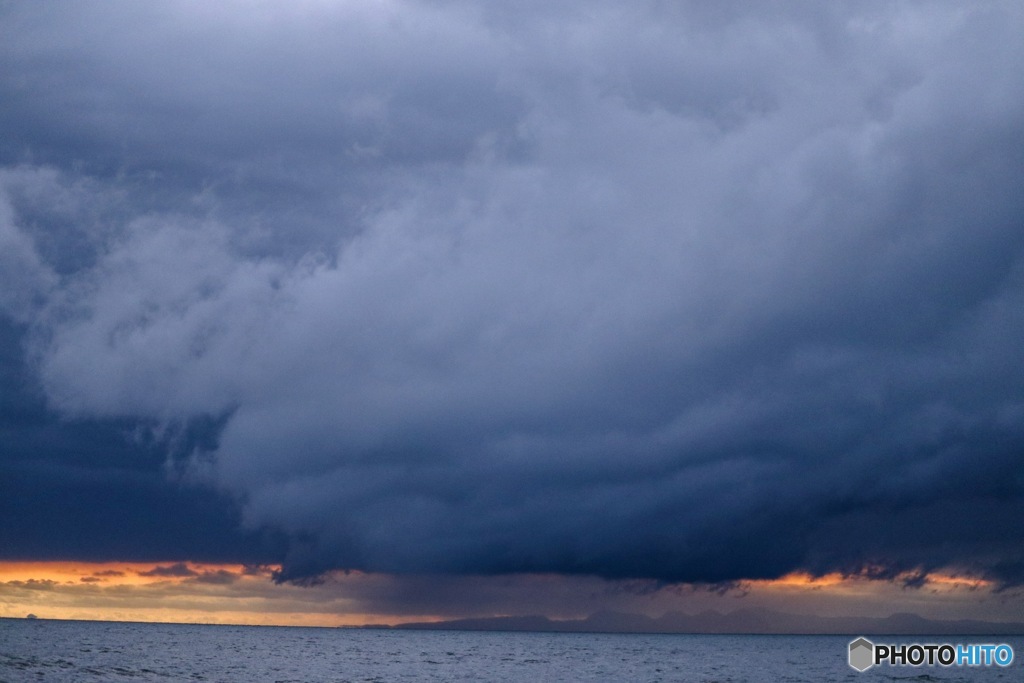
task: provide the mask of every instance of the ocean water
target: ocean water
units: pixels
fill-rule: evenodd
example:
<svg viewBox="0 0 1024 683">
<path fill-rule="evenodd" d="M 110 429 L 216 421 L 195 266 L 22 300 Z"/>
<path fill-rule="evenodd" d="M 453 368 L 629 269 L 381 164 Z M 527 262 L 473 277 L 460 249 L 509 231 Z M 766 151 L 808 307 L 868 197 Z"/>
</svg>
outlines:
<svg viewBox="0 0 1024 683">
<path fill-rule="evenodd" d="M 1009 668 L 875 667 L 859 674 L 846 664 L 848 636 L 776 636 L 585 634 L 380 630 L 151 624 L 0 619 L 0 682 L 45 681 L 209 681 L 239 683 L 280 682 L 501 681 L 529 683 L 556 681 L 670 681 L 736 683 L 747 681 L 1021 681 L 1024 638 L 940 637 L 925 639 L 932 642 L 1006 642 L 1014 647 L 1015 661 Z M 889 637 L 876 642 L 915 642 L 913 638 Z"/>
</svg>

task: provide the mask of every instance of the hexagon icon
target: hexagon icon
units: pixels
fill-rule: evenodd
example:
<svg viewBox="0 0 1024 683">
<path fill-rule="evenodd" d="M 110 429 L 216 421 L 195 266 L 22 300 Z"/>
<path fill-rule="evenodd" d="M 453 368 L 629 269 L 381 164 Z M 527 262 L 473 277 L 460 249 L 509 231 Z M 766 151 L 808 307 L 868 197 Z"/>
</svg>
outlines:
<svg viewBox="0 0 1024 683">
<path fill-rule="evenodd" d="M 849 657 L 848 661 L 850 666 L 860 672 L 862 672 L 873 666 L 873 643 L 865 638 L 861 637 L 849 643 Z"/>
</svg>

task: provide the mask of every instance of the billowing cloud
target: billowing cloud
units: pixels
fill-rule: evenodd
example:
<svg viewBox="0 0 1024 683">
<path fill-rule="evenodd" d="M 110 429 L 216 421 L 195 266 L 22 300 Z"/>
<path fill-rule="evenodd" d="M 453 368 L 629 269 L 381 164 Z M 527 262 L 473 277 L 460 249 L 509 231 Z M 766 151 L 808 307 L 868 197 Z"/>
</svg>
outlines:
<svg viewBox="0 0 1024 683">
<path fill-rule="evenodd" d="M 83 5 L 56 22 L 33 4 L 5 7 L 2 89 L 8 101 L 0 240 L 13 246 L 1 262 L 13 285 L 1 303 L 22 327 L 26 356 L 51 409 L 80 420 L 132 420 L 157 430 L 173 477 L 215 488 L 238 502 L 247 528 L 276 530 L 288 538 L 282 578 L 308 577 L 335 568 L 434 574 L 548 572 L 685 581 L 719 581 L 871 569 L 885 576 L 950 567 L 1009 582 L 1023 579 L 1024 373 L 1017 348 L 1024 329 L 1024 107 L 1022 11 L 1015 3 L 766 7 L 596 3 L 487 11 L 461 2 L 353 3 L 239 12 L 230 4 L 209 10 L 188 3 Z M 60 211 L 31 198 L 42 185 L 64 200 Z"/>
</svg>

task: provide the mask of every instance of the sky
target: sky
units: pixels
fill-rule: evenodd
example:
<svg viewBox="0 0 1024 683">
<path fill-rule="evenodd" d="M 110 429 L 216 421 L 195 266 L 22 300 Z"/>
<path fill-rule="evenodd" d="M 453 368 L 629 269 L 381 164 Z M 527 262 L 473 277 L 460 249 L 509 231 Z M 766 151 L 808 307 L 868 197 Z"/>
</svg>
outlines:
<svg viewBox="0 0 1024 683">
<path fill-rule="evenodd" d="M 457 0 L 61 2 L 0 2 L 0 610 L 106 618 L 201 611 L 203 619 L 284 623 L 338 623 L 528 613 L 574 617 L 604 608 L 691 611 L 756 603 L 820 613 L 916 613 L 1006 619 L 1024 610 L 1024 152 L 1024 6 L 1017 2 L 533 2 L 486 4 Z"/>
</svg>

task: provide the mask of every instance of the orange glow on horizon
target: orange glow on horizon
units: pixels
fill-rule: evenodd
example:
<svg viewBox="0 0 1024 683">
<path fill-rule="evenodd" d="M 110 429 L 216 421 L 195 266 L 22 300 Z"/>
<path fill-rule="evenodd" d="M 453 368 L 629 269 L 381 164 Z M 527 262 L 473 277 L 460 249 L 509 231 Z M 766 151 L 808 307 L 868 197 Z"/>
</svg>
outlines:
<svg viewBox="0 0 1024 683">
<path fill-rule="evenodd" d="M 379 607 L 373 595 L 385 595 L 402 578 L 356 571 L 328 573 L 325 583 L 306 586 L 273 583 L 270 576 L 279 567 L 249 567 L 237 564 L 208 564 L 178 561 L 154 563 L 124 562 L 24 562 L 0 562 L 0 617 L 22 618 L 29 614 L 51 619 L 335 627 L 438 621 L 459 616 L 415 613 L 372 612 Z M 789 606 L 830 610 L 838 605 L 876 605 L 862 608 L 874 613 L 881 605 L 892 607 L 894 602 L 927 599 L 923 593 L 905 593 L 902 582 L 915 582 L 921 577 L 911 572 L 889 581 L 873 579 L 868 575 L 827 574 L 819 576 L 798 572 L 770 580 L 743 580 L 718 603 L 729 610 L 744 606 L 734 600 L 749 595 L 756 601 L 768 601 L 784 610 Z M 992 588 L 991 582 L 949 573 L 933 573 L 924 578 L 929 595 L 943 594 L 957 600 L 975 590 Z M 550 591 L 552 609 L 557 609 L 559 591 L 573 590 L 579 577 L 542 574 L 516 578 L 523 589 Z M 681 584 L 687 590 L 673 593 L 671 586 L 658 604 L 662 611 L 677 609 L 700 611 L 693 602 L 671 604 L 665 601 L 679 598 L 690 601 L 700 588 Z M 581 618 L 587 611 L 558 611 L 558 618 Z M 509 616 L 521 603 L 511 594 Z M 637 611 L 655 611 L 650 604 L 636 604 Z M 492 614 L 478 613 L 460 616 L 497 616 L 507 610 Z M 592 582 L 586 592 L 599 595 L 601 583 L 595 593 Z M 832 607 L 820 607 L 826 599 Z M 604 608 L 596 604 L 592 612 Z"/>
<path fill-rule="evenodd" d="M 31 613 L 41 618 L 81 620 L 260 625 L 330 626 L 367 623 L 367 615 L 354 614 L 336 615 L 284 609 L 271 605 L 259 593 L 265 592 L 275 566 L 254 568 L 241 565 L 172 561 L 149 563 L 127 562 L 16 562 L 0 562 L 0 617 L 23 617 Z"/>
<path fill-rule="evenodd" d="M 285 626 L 339 627 L 411 621 L 424 622 L 441 620 L 436 614 L 411 614 L 398 618 L 365 613 L 349 598 L 313 588 L 272 583 L 271 576 L 278 566 L 249 567 L 235 564 L 208 564 L 178 560 L 150 563 L 128 562 L 60 562 L 10 561 L 0 562 L 0 618 L 25 618 L 29 613 L 43 619 Z M 338 578 L 357 582 L 373 577 L 361 572 L 337 572 Z"/>
</svg>

